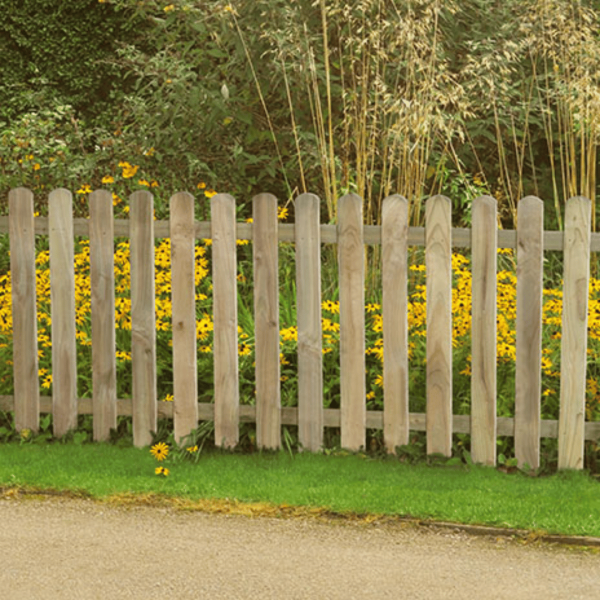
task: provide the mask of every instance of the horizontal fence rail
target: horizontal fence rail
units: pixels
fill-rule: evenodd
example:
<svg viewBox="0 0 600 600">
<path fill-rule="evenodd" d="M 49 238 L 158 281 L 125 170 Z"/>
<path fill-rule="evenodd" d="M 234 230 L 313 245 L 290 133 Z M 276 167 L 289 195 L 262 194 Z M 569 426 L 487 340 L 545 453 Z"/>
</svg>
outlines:
<svg viewBox="0 0 600 600">
<path fill-rule="evenodd" d="M 590 201 L 574 197 L 567 202 L 564 232 L 543 232 L 543 201 L 530 196 L 520 201 L 517 231 L 498 230 L 496 200 L 484 196 L 473 201 L 473 229 L 451 228 L 451 201 L 440 195 L 427 200 L 424 228 L 408 227 L 408 201 L 397 195 L 384 199 L 381 226 L 363 226 L 362 199 L 352 193 L 338 200 L 338 225 L 319 224 L 320 200 L 308 193 L 295 200 L 295 224 L 278 224 L 276 197 L 262 193 L 253 199 L 253 223 L 236 223 L 235 199 L 224 193 L 211 198 L 211 222 L 194 222 L 194 198 L 183 192 L 171 197 L 169 221 L 153 220 L 153 196 L 145 190 L 131 195 L 129 219 L 113 219 L 111 194 L 101 189 L 90 194 L 90 218 L 74 220 L 70 191 L 57 189 L 49 195 L 49 217 L 34 217 L 32 192 L 21 187 L 9 193 L 9 217 L 0 217 L 0 233 L 10 234 L 14 361 L 14 396 L 0 396 L 1 410 L 14 410 L 16 429 L 38 430 L 40 413 L 53 412 L 54 432 L 60 436 L 76 426 L 78 414 L 93 414 L 95 440 L 107 440 L 119 414 L 133 416 L 134 445 L 149 445 L 159 417 L 173 418 L 175 439 L 180 441 L 205 420 L 214 420 L 216 445 L 233 448 L 239 441 L 239 423 L 256 422 L 258 447 L 280 448 L 282 425 L 297 425 L 301 447 L 315 452 L 322 447 L 324 427 L 341 427 L 342 446 L 354 451 L 366 446 L 366 429 L 382 429 L 385 447 L 390 452 L 409 443 L 409 431 L 426 431 L 427 452 L 451 456 L 453 433 L 470 434 L 474 462 L 495 465 L 497 436 L 514 436 L 517 461 L 536 469 L 540 463 L 540 437 L 558 438 L 560 468 L 583 468 L 584 441 L 600 439 L 600 422 L 585 422 L 588 291 L 591 252 L 600 251 L 600 234 L 590 233 Z M 559 421 L 541 420 L 542 290 L 544 250 L 564 251 L 560 410 Z M 517 267 L 515 418 L 497 417 L 496 346 L 496 249 L 515 248 Z M 452 247 L 472 249 L 472 306 L 471 415 L 452 415 Z M 407 259 L 410 246 L 424 246 L 427 272 L 426 414 L 409 413 Z M 340 409 L 324 409 L 321 307 L 321 245 L 337 243 L 340 299 Z M 383 340 L 383 411 L 365 410 L 365 245 L 381 245 L 381 273 Z M 295 243 L 297 312 L 298 407 L 281 407 L 278 242 Z M 253 240 L 256 398 L 253 406 L 239 404 L 237 270 L 236 240 Z M 198 402 L 194 240 L 212 240 L 214 403 Z M 172 325 L 174 403 L 157 401 L 154 239 L 166 237 L 171 241 Z M 132 400 L 116 398 L 114 243 L 116 237 L 131 238 Z M 89 237 L 93 398 L 77 398 L 73 254 L 74 236 Z M 37 357 L 35 263 L 35 235 L 49 236 L 52 290 L 53 397 L 40 396 Z"/>
</svg>

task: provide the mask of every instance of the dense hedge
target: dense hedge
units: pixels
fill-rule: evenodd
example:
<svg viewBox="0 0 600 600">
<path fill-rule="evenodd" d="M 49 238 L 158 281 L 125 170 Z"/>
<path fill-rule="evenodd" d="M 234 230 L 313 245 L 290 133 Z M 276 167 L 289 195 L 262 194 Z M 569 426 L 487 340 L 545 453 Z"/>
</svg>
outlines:
<svg viewBox="0 0 600 600">
<path fill-rule="evenodd" d="M 113 58 L 115 48 L 121 39 L 126 39 L 136 22 L 122 14 L 111 5 L 91 0 L 0 0 L 0 54 L 2 58 L 0 65 L 0 118 L 8 120 L 25 111 L 39 109 L 51 102 L 69 104 L 85 117 L 94 117 L 107 108 L 111 95 L 121 88 L 124 82 Z"/>
</svg>

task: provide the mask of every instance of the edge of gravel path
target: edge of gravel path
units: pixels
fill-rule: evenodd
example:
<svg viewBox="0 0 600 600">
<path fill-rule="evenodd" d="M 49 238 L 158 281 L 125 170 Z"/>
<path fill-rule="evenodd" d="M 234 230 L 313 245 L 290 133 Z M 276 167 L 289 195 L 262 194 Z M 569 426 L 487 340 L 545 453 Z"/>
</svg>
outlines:
<svg viewBox="0 0 600 600">
<path fill-rule="evenodd" d="M 468 534 L 473 536 L 510 539 L 524 543 L 540 542 L 547 544 L 595 549 L 600 547 L 600 537 L 572 535 L 552 534 L 546 532 L 475 524 L 466 524 L 428 519 L 422 519 L 407 515 L 391 515 L 363 514 L 348 512 L 336 512 L 325 508 L 241 502 L 237 500 L 212 498 L 192 500 L 156 494 L 121 494 L 98 498 L 84 491 L 44 489 L 16 486 L 0 486 L 0 499 L 26 500 L 24 499 L 54 498 L 62 500 L 86 500 L 99 504 L 106 504 L 119 507 L 146 507 L 167 508 L 188 512 L 201 512 L 211 514 L 225 514 L 252 517 L 285 518 L 283 519 L 305 518 L 334 523 L 361 523 L 367 525 L 406 526 Z"/>
</svg>

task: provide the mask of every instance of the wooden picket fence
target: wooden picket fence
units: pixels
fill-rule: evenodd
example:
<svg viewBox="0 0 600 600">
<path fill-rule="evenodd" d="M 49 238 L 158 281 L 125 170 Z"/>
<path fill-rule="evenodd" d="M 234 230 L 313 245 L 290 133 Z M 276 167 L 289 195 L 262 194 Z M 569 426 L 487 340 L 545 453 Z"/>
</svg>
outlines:
<svg viewBox="0 0 600 600">
<path fill-rule="evenodd" d="M 14 396 L 0 396 L 0 410 L 14 410 L 16 428 L 38 430 L 40 412 L 53 412 L 54 433 L 60 436 L 76 426 L 78 414 L 93 414 L 94 439 L 106 440 L 119 415 L 132 415 L 135 445 L 148 445 L 159 416 L 173 417 L 175 438 L 179 440 L 196 428 L 199 420 L 214 420 L 216 444 L 231 448 L 238 443 L 240 421 L 256 421 L 258 447 L 279 448 L 282 424 L 298 425 L 301 447 L 314 452 L 322 447 L 324 427 L 341 427 L 341 446 L 356 451 L 365 445 L 367 428 L 382 429 L 387 450 L 409 443 L 409 430 L 427 431 L 427 452 L 450 456 L 453 433 L 471 433 L 471 455 L 476 463 L 495 465 L 497 435 L 514 436 L 518 462 L 536 468 L 540 460 L 540 437 L 558 437 L 559 468 L 583 468 L 584 439 L 600 439 L 600 423 L 585 422 L 587 315 L 590 251 L 600 251 L 600 235 L 590 233 L 590 201 L 579 197 L 568 200 L 564 232 L 543 232 L 543 201 L 531 196 L 519 202 L 517 231 L 498 230 L 496 200 L 483 196 L 472 203 L 472 229 L 452 229 L 451 202 L 440 195 L 427 200 L 425 228 L 409 227 L 407 200 L 395 195 L 384 199 L 381 226 L 363 226 L 362 199 L 352 193 L 339 199 L 337 225 L 320 225 L 320 199 L 304 193 L 295 200 L 295 224 L 278 224 L 276 197 L 264 193 L 253 198 L 253 223 L 236 223 L 235 199 L 224 193 L 211 198 L 211 222 L 194 221 L 194 197 L 184 192 L 171 197 L 169 221 L 153 220 L 153 196 L 144 190 L 131 195 L 129 219 L 114 219 L 111 193 L 100 189 L 89 196 L 89 219 L 73 219 L 71 193 L 61 188 L 49 194 L 49 217 L 34 217 L 32 192 L 21 187 L 9 193 L 9 217 L 0 217 L 0 233 L 10 233 L 14 358 Z M 559 421 L 540 420 L 543 250 L 564 251 L 560 410 Z M 496 273 L 498 248 L 516 248 L 517 264 L 516 382 L 514 419 L 496 417 Z M 472 415 L 452 415 L 452 247 L 472 248 Z M 426 414 L 409 414 L 408 389 L 407 258 L 409 246 L 425 246 L 427 281 Z M 278 242 L 295 242 L 297 287 L 298 371 L 298 407 L 280 407 Z M 337 244 L 339 264 L 341 409 L 323 409 L 321 294 L 321 244 Z M 382 246 L 382 286 L 384 411 L 366 411 L 365 356 L 365 244 Z M 156 375 L 154 257 L 155 238 L 171 237 L 174 403 L 157 402 Z M 239 238 L 253 240 L 256 406 L 239 405 L 236 242 Z M 195 239 L 212 238 L 214 403 L 198 403 L 194 255 Z M 116 398 L 114 237 L 130 237 L 133 389 L 131 401 Z M 77 399 L 74 275 L 74 236 L 90 237 L 93 399 Z M 53 397 L 39 397 L 36 324 L 35 234 L 49 236 L 51 273 Z"/>
</svg>

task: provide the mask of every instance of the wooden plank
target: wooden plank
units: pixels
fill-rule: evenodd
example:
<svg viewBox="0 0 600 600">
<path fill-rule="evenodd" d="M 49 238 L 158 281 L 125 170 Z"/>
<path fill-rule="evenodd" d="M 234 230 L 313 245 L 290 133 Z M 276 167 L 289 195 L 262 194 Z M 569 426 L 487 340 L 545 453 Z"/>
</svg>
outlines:
<svg viewBox="0 0 600 600">
<path fill-rule="evenodd" d="M 408 359 L 408 332 L 407 267 L 408 201 L 401 196 L 395 195 L 384 199 L 382 210 L 382 303 L 384 360 L 383 367 L 384 401 L 383 417 L 384 443 L 388 453 L 394 453 L 397 447 L 408 444 L 409 436 Z"/>
<path fill-rule="evenodd" d="M 49 194 L 49 244 L 52 322 L 53 432 L 55 437 L 60 437 L 77 427 L 77 359 L 75 316 L 74 252 L 72 195 L 67 189 L 58 189 Z"/>
<path fill-rule="evenodd" d="M 297 317 L 298 339 L 298 395 L 299 441 L 302 449 L 314 452 L 319 451 L 323 445 L 323 371 L 322 348 L 321 299 L 321 247 L 319 223 L 320 219 L 320 199 L 312 194 L 302 194 L 296 199 L 295 210 L 296 226 L 295 230 Z"/>
<path fill-rule="evenodd" d="M 114 261 L 113 203 L 111 194 L 104 190 L 97 190 L 90 195 L 89 204 L 90 217 L 89 228 L 90 252 L 91 314 L 93 409 L 93 435 L 95 441 L 105 441 L 110 439 L 110 430 L 117 427 L 116 356 Z"/>
<path fill-rule="evenodd" d="M 564 235 L 562 231 L 545 231 L 543 235 L 543 248 L 547 251 L 562 251 L 564 247 Z M 452 228 L 452 246 L 459 248 L 471 248 L 471 230 L 466 228 Z M 517 249 L 517 230 L 498 230 L 498 247 Z M 408 240 L 409 246 L 425 246 L 425 229 L 421 227 L 410 227 L 408 233 Z M 379 226 L 364 226 L 364 240 L 366 244 L 377 245 L 381 243 L 381 230 Z M 335 225 L 324 224 L 320 226 L 322 243 L 337 243 L 337 229 Z M 293 242 L 295 238 L 294 224 L 280 223 L 278 229 L 278 237 L 279 241 Z M 211 222 L 195 222 L 195 238 L 200 239 L 211 238 Z M 125 219 L 115 219 L 114 230 L 116 237 L 129 237 L 129 221 Z M 74 235 L 79 236 L 88 236 L 88 219 L 82 218 L 74 218 Z M 155 224 L 154 237 L 159 238 L 169 237 L 169 221 L 157 220 Z M 238 232 L 237 239 L 252 240 L 252 224 L 237 223 Z M 35 233 L 42 235 L 47 234 L 49 229 L 48 218 L 38 216 L 35 220 Z M 600 233 L 592 232 L 590 246 L 592 252 L 600 252 Z M 0 233 L 9 233 L 8 216 L 0 216 Z"/>
<path fill-rule="evenodd" d="M 467 434 L 471 432 L 470 415 L 453 415 L 453 432 Z M 557 439 L 558 435 L 558 420 L 542 420 L 540 429 L 541 437 Z M 514 435 L 514 418 L 505 417 L 498 417 L 498 435 L 510 437 Z M 426 431 L 426 415 L 419 413 L 409 413 L 409 430 L 414 431 Z M 340 427 L 340 409 L 323 409 L 324 425 L 328 427 Z M 585 422 L 585 440 L 600 441 L 600 422 Z M 298 425 L 298 412 L 296 408 L 290 407 L 282 407 L 282 424 Z M 367 426 L 377 429 L 383 429 L 383 418 L 382 411 L 367 411 Z M 198 404 L 199 420 L 213 420 L 215 404 L 202 402 Z M 132 399 L 117 399 L 117 415 L 122 416 L 132 416 Z M 240 421 L 249 422 L 255 422 L 256 407 L 249 405 L 240 406 Z M 158 414 L 160 418 L 173 418 L 173 402 L 158 401 Z M 92 398 L 78 398 L 78 415 L 84 415 L 93 414 Z M 0 410 L 9 411 L 14 410 L 14 396 L 0 396 Z M 40 413 L 52 413 L 52 398 L 47 396 L 40 396 Z"/>
<path fill-rule="evenodd" d="M 338 246 L 339 268 L 340 330 L 341 446 L 354 452 L 364 448 L 366 441 L 366 390 L 365 367 L 365 304 L 364 299 L 365 277 L 365 264 L 363 232 L 362 199 L 354 194 L 348 194 L 338 200 Z"/>
<path fill-rule="evenodd" d="M 195 279 L 194 197 L 188 193 L 182 192 L 171 197 L 170 204 L 171 274 L 172 313 L 173 371 L 174 399 L 174 440 L 179 444 L 198 427 L 197 341 L 196 337 Z"/>
<path fill-rule="evenodd" d="M 590 239 L 591 201 L 582 197 L 575 197 L 568 201 L 566 207 L 564 235 L 565 239 L 561 358 L 561 377 L 558 448 L 558 469 L 583 469 L 584 447 L 586 371 L 588 300 L 590 268 Z"/>
<path fill-rule="evenodd" d="M 237 269 L 236 234 L 236 210 L 234 197 L 226 194 L 219 194 L 211 198 L 213 287 L 213 316 L 214 394 L 215 444 L 229 448 L 236 446 L 239 440 L 239 385 L 238 340 Z"/>
<path fill-rule="evenodd" d="M 426 346 L 427 364 L 426 368 L 427 420 L 427 453 L 450 456 L 452 447 L 452 316 L 451 225 L 451 204 L 449 199 L 443 196 L 434 196 L 426 202 L 426 261 L 427 331 Z"/>
<path fill-rule="evenodd" d="M 9 225 L 13 331 L 13 371 L 14 375 L 15 427 L 18 432 L 24 429 L 37 431 L 39 427 L 39 390 L 36 300 L 36 282 L 33 193 L 24 188 L 18 188 L 9 191 Z"/>
<path fill-rule="evenodd" d="M 497 239 L 497 204 L 494 198 L 486 196 L 475 199 L 472 208 L 472 356 L 471 397 L 471 454 L 474 462 L 489 465 L 496 465 L 496 442 L 497 430 L 496 403 L 496 333 Z"/>
<path fill-rule="evenodd" d="M 261 194 L 253 198 L 253 238 L 254 284 L 255 340 L 256 375 L 257 437 L 258 448 L 279 448 L 281 443 L 279 331 L 278 249 L 277 230 L 277 200 L 272 194 Z"/>
<path fill-rule="evenodd" d="M 157 429 L 156 353 L 155 308 L 155 280 L 153 218 L 153 195 L 146 191 L 139 191 L 130 195 L 130 228 L 131 298 L 132 350 L 133 435 L 135 447 L 150 445 L 152 439 L 152 432 Z"/>
<path fill-rule="evenodd" d="M 537 197 L 530 196 L 521 200 L 518 206 L 517 289 L 515 401 L 515 454 L 520 466 L 527 465 L 532 469 L 537 469 L 540 465 L 541 384 L 543 280 L 543 202 Z"/>
</svg>

